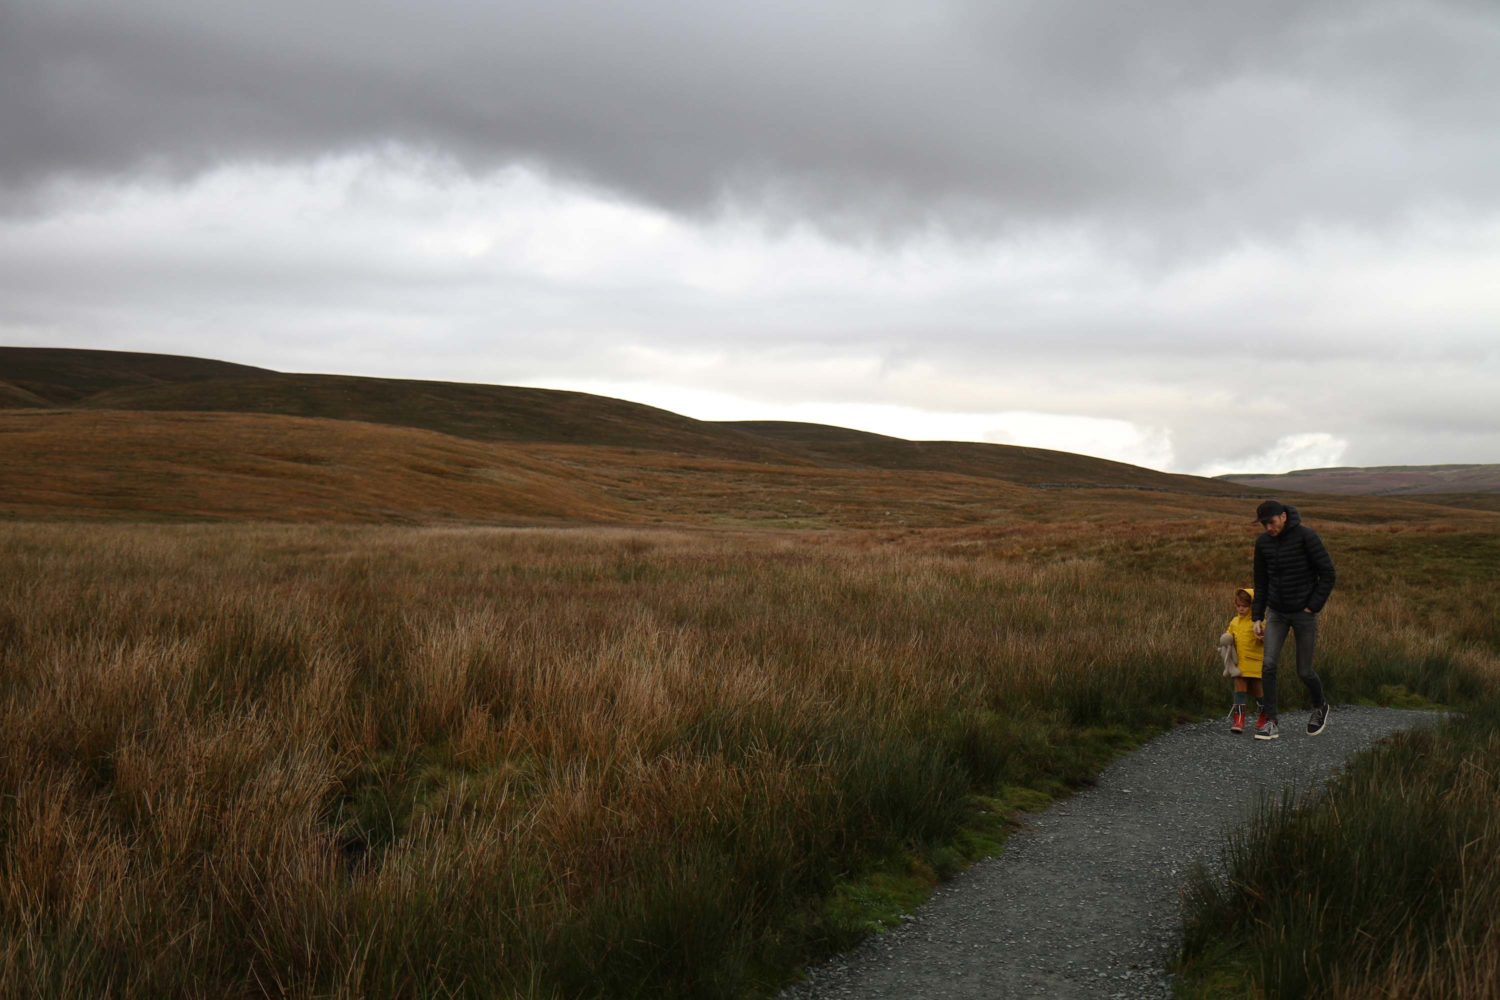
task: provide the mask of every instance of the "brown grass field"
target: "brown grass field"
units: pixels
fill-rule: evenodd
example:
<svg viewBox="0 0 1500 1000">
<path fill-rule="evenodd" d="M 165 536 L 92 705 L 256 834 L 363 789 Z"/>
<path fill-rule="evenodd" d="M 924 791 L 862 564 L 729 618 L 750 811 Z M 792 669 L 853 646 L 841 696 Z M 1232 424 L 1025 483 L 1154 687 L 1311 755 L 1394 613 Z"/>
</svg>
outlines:
<svg viewBox="0 0 1500 1000">
<path fill-rule="evenodd" d="M 475 441 L 430 431 L 354 421 L 253 414 L 24 409 L 0 412 L 0 517 L 28 519 L 500 524 L 622 524 L 794 528 L 915 528 L 1218 514 L 1228 517 L 1254 506 L 1250 497 L 1122 484 L 1045 488 L 983 475 L 862 465 L 773 464 L 640 448 Z M 1493 517 L 1410 500 L 1340 497 L 1317 500 L 1320 517 L 1357 520 L 1491 522 Z M 1100 472 L 1085 458 L 1073 470 L 1082 479 Z"/>
<path fill-rule="evenodd" d="M 1249 571 L 1253 500 L 1223 485 L 1147 472 L 1111 480 L 1110 462 L 987 446 L 974 475 L 949 467 L 969 453 L 803 426 L 730 427 L 766 449 L 737 453 L 713 427 L 667 424 L 719 443 L 693 453 L 630 407 L 574 413 L 578 428 L 628 413 L 645 422 L 605 443 L 471 437 L 414 425 L 272 412 L 141 412 L 79 405 L 104 393 L 263 378 L 204 361 L 22 354 L 1 387 L 22 403 L 0 413 L 0 833 L 0 995 L 59 997 L 737 997 L 763 995 L 811 957 L 856 941 L 943 876 L 999 846 L 1014 810 L 1087 781 L 1105 760 L 1176 721 L 1221 711 L 1226 697 L 1211 648 Z M 1500 514 L 1417 502 L 1331 496 L 1302 502 L 1338 561 L 1341 582 L 1328 612 L 1319 664 L 1335 700 L 1430 701 L 1471 707 L 1493 700 L 1500 673 Z M 1395 942 L 1391 966 L 1329 973 L 1355 985 L 1427 974 L 1442 946 Z"/>
<path fill-rule="evenodd" d="M 850 941 L 864 925 L 837 907 L 840 885 L 867 872 L 952 870 L 964 827 L 982 827 L 1005 788 L 1084 781 L 1103 747 L 1126 744 L 1177 718 L 1218 710 L 1223 697 L 1208 654 L 1251 538 L 1241 519 L 1204 517 L 1128 525 L 1075 522 L 942 531 L 905 535 L 674 530 L 11 524 L 0 530 L 1 721 L 11 749 L 0 766 L 0 994 L 64 996 L 738 996 L 774 981 L 804 956 Z M 1490 689 L 1496 674 L 1494 589 L 1443 571 L 1453 553 L 1500 554 L 1500 532 L 1470 525 L 1328 525 L 1326 535 L 1350 581 L 1328 613 L 1325 673 L 1339 698 L 1382 697 L 1399 687 L 1452 703 Z"/>
</svg>

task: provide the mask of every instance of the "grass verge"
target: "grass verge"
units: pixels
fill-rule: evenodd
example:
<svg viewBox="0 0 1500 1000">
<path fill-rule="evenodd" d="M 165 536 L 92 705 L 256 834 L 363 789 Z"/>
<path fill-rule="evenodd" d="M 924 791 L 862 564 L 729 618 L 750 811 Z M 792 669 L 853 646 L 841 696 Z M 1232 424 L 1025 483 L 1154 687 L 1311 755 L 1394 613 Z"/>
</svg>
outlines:
<svg viewBox="0 0 1500 1000">
<path fill-rule="evenodd" d="M 1031 771 L 1012 775 L 1019 783 L 969 795 L 959 825 L 934 842 L 907 845 L 865 869 L 836 879 L 831 890 L 783 928 L 785 951 L 779 962 L 768 962 L 754 992 L 769 993 L 795 979 L 794 971 L 805 963 L 852 947 L 865 937 L 896 927 L 930 896 L 936 886 L 975 862 L 999 854 L 1024 813 L 1041 811 L 1060 798 L 1089 785 L 1105 766 L 1167 728 L 1169 720 L 1163 715 L 1144 728 L 1108 727 L 1077 728 L 1064 725 L 1032 731 L 1042 739 L 1027 757 L 1036 763 Z"/>
<path fill-rule="evenodd" d="M 1500 705 L 1489 699 L 1429 730 L 1406 733 L 1356 759 L 1323 795 L 1302 801 L 1270 804 L 1230 845 L 1226 877 L 1201 872 L 1190 888 L 1178 995 L 1185 998 L 1239 997 L 1477 998 L 1500 996 L 1500 767 Z"/>
</svg>

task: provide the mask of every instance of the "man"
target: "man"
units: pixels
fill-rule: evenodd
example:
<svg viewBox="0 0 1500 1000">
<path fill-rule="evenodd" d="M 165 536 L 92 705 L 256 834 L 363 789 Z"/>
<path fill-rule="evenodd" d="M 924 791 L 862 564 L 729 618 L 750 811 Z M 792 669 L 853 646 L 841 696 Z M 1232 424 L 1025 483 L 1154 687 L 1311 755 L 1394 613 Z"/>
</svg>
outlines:
<svg viewBox="0 0 1500 1000">
<path fill-rule="evenodd" d="M 1290 631 L 1295 637 L 1298 675 L 1308 689 L 1313 705 L 1307 728 L 1308 735 L 1319 735 L 1327 727 L 1328 709 L 1322 684 L 1313 667 L 1318 624 L 1317 618 L 1330 596 L 1335 580 L 1334 565 L 1318 534 L 1303 524 L 1297 509 L 1269 499 L 1258 506 L 1257 519 L 1266 530 L 1256 540 L 1254 554 L 1254 599 L 1252 611 L 1255 633 L 1264 639 L 1263 707 L 1253 735 L 1260 740 L 1278 739 L 1277 684 L 1279 660 Z"/>
</svg>

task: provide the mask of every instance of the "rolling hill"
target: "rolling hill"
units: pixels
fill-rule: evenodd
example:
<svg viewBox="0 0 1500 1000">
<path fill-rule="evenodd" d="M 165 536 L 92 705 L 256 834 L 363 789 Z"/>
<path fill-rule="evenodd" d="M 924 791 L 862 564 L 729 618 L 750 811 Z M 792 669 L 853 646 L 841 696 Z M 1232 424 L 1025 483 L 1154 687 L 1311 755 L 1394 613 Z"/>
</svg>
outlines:
<svg viewBox="0 0 1500 1000">
<path fill-rule="evenodd" d="M 70 406 L 106 391 L 131 387 L 146 387 L 269 374 L 268 370 L 214 360 L 155 354 L 90 350 L 0 347 L 0 408 Z"/>
<path fill-rule="evenodd" d="M 1210 479 L 1169 474 L 1127 464 L 1044 449 L 974 442 L 914 441 L 839 427 L 793 422 L 758 421 L 727 424 L 826 466 L 933 471 L 1000 479 L 1045 488 L 1077 488 L 1084 485 L 1112 488 L 1130 488 L 1213 495 L 1240 495 L 1244 490 L 1217 490 Z"/>
<path fill-rule="evenodd" d="M 1230 475 L 1218 477 L 1223 480 L 1261 489 L 1298 491 L 1340 495 L 1407 496 L 1480 494 L 1500 494 L 1500 464 L 1452 464 L 1426 466 L 1342 467 L 1300 470 L 1277 475 Z"/>
<path fill-rule="evenodd" d="M 453 520 L 514 523 L 633 520 L 629 509 L 609 498 L 605 491 L 552 462 L 510 449 L 409 428 L 256 414 L 160 413 L 32 409 L 0 413 L 0 516 L 31 519 L 65 517 L 96 519 L 396 522 Z"/>
<path fill-rule="evenodd" d="M 1242 483 L 1179 476 L 1064 452 L 981 443 L 913 441 L 832 426 L 774 421 L 707 422 L 629 401 L 550 389 L 279 372 L 205 359 L 95 351 L 0 347 L 0 518 L 398 522 L 672 524 L 806 528 L 971 526 L 1073 519 L 1127 519 L 1240 511 L 1248 496 Z M 1324 516 L 1364 518 L 1373 507 L 1353 497 L 1320 510 Z M 1412 503 L 1391 516 L 1420 518 L 1423 505 Z"/>
<path fill-rule="evenodd" d="M 261 414 L 361 422 L 425 430 L 474 441 L 618 448 L 779 466 L 947 473 L 1052 488 L 1144 489 L 1212 496 L 1233 496 L 1244 492 L 1233 484 L 1163 473 L 1110 461 L 1050 450 L 964 442 L 918 442 L 841 428 L 799 423 L 701 421 L 638 403 L 561 390 L 313 374 L 291 374 L 203 359 L 66 349 L 0 348 L 0 399 L 11 408 L 65 407 L 92 410 Z"/>
</svg>

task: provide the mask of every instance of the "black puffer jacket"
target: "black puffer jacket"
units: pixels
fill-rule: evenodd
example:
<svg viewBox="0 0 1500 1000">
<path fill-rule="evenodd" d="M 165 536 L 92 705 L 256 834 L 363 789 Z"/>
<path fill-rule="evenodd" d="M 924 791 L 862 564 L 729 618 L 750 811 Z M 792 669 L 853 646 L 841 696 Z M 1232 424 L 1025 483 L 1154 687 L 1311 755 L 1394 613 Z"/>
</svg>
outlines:
<svg viewBox="0 0 1500 1000">
<path fill-rule="evenodd" d="M 1316 532 L 1302 524 L 1297 508 L 1288 506 L 1286 524 L 1280 534 L 1274 537 L 1267 532 L 1257 537 L 1254 554 L 1254 598 L 1252 620 L 1262 620 L 1268 607 L 1283 613 L 1295 613 L 1308 609 L 1315 613 L 1321 611 L 1328 599 L 1335 583 L 1335 568 L 1330 556 Z"/>
</svg>

